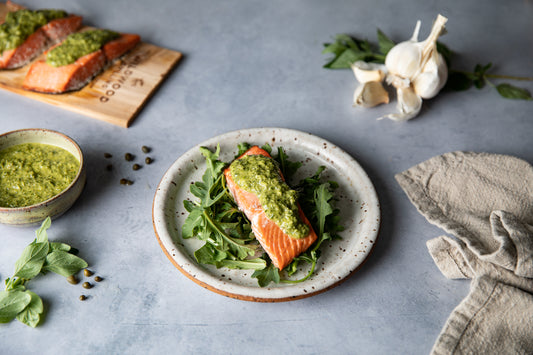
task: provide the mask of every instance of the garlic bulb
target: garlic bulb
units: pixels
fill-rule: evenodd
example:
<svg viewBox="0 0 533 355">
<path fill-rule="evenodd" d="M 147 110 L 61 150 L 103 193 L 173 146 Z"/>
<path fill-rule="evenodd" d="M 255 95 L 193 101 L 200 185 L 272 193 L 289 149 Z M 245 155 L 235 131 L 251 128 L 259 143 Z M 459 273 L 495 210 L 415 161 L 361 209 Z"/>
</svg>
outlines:
<svg viewBox="0 0 533 355">
<path fill-rule="evenodd" d="M 387 55 L 385 62 L 387 70 L 387 82 L 396 88 L 398 96 L 398 106 L 400 113 L 384 116 L 396 120 L 406 120 L 415 117 L 420 111 L 422 100 L 434 97 L 442 88 L 446 81 L 448 73 L 446 64 L 441 54 L 437 52 L 436 41 L 443 31 L 447 18 L 439 14 L 433 26 L 430 34 L 426 40 L 418 42 L 418 35 L 420 27 L 420 21 L 417 22 L 414 32 L 410 40 L 400 43 L 392 48 Z"/>
<path fill-rule="evenodd" d="M 353 107 L 361 107 L 370 108 L 385 103 L 389 103 L 389 97 L 388 93 L 384 88 L 381 82 L 382 82 L 386 75 L 386 68 L 384 65 L 373 63 L 367 63 L 363 61 L 357 61 L 351 65 L 353 71 L 356 78 L 360 84 L 356 89 L 354 93 Z"/>
</svg>

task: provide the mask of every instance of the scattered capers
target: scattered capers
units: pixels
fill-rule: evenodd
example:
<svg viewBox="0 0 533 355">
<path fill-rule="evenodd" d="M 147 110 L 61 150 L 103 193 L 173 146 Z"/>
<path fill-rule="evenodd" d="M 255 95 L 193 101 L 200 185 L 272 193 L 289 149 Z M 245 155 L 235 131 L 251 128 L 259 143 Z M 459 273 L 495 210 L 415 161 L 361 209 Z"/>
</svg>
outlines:
<svg viewBox="0 0 533 355">
<path fill-rule="evenodd" d="M 80 301 L 84 301 L 88 298 L 84 295 L 80 295 L 79 298 Z"/>
<path fill-rule="evenodd" d="M 132 185 L 133 183 L 133 181 L 132 181 L 124 178 L 120 180 L 120 184 L 125 185 Z"/>
<path fill-rule="evenodd" d="M 131 161 L 135 158 L 134 157 L 131 153 L 125 153 L 125 157 L 124 155 L 126 161 Z"/>
<path fill-rule="evenodd" d="M 94 279 L 94 281 L 99 282 L 101 282 L 103 279 L 99 276 L 95 276 Z"/>
<path fill-rule="evenodd" d="M 87 269 L 84 269 L 84 275 L 88 277 L 93 275 L 94 274 L 91 270 Z"/>
<path fill-rule="evenodd" d="M 84 282 L 82 285 L 83 288 L 89 289 L 93 287 L 92 284 L 91 284 L 88 282 Z"/>
<path fill-rule="evenodd" d="M 151 148 L 146 146 L 142 146 L 141 150 L 142 150 L 143 153 L 149 153 L 151 150 Z"/>
<path fill-rule="evenodd" d="M 112 158 L 112 154 L 108 153 L 104 153 L 104 157 L 107 159 Z"/>
<path fill-rule="evenodd" d="M 79 281 L 78 280 L 74 275 L 71 275 L 66 278 L 67 282 L 69 282 L 71 284 L 78 284 Z"/>
<path fill-rule="evenodd" d="M 139 170 L 141 167 L 141 165 L 137 164 L 133 164 L 132 169 L 135 170 Z"/>
<path fill-rule="evenodd" d="M 147 164 L 151 164 L 153 161 L 153 159 L 149 157 L 146 157 L 145 159 L 145 163 Z"/>
</svg>

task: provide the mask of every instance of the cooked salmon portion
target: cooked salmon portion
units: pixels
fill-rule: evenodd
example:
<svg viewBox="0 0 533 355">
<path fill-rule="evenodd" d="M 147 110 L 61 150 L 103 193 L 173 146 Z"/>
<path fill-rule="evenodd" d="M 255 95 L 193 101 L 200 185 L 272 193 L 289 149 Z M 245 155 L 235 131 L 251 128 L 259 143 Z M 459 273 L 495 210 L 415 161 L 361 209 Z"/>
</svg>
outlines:
<svg viewBox="0 0 533 355">
<path fill-rule="evenodd" d="M 71 33 L 75 32 L 82 25 L 82 16 L 71 15 L 67 17 L 53 20 L 44 25 L 39 28 L 24 41 L 21 45 L 16 48 L 4 51 L 0 57 L 0 69 L 14 69 L 24 66 L 44 51 L 51 45 L 57 43 L 62 40 Z"/>
<path fill-rule="evenodd" d="M 107 43 L 103 46 L 103 50 L 106 58 L 108 61 L 112 61 L 118 58 L 135 47 L 140 41 L 140 36 L 136 34 L 121 34 L 121 37 Z"/>
<path fill-rule="evenodd" d="M 48 40 L 43 30 L 39 28 L 24 41 L 25 42 L 15 49 L 5 50 L 0 57 L 0 69 L 13 69 L 21 67 L 43 52 L 46 47 Z"/>
<path fill-rule="evenodd" d="M 102 50 L 88 54 L 80 58 L 75 62 L 71 64 L 59 67 L 54 67 L 46 63 L 46 60 L 40 60 L 32 64 L 24 80 L 23 85 L 24 89 L 46 93 L 62 93 L 79 89 L 86 85 L 89 81 L 105 67 L 106 61 L 105 56 Z"/>
<path fill-rule="evenodd" d="M 74 32 L 80 28 L 82 24 L 82 17 L 75 15 L 71 15 L 64 18 L 53 20 L 41 27 L 45 34 L 50 39 L 52 43 L 57 43 L 64 39 L 70 34 Z"/>
<path fill-rule="evenodd" d="M 242 210 L 250 221 L 256 238 L 270 258 L 275 266 L 280 270 L 284 268 L 296 257 L 308 249 L 316 240 L 317 236 L 308 220 L 299 205 L 298 207 L 300 219 L 309 227 L 309 234 L 303 238 L 298 239 L 290 237 L 274 222 L 267 217 L 262 207 L 258 197 L 253 193 L 244 190 L 237 185 L 232 178 L 229 166 L 224 172 L 228 189 L 231 193 L 240 209 Z M 262 155 L 270 158 L 269 153 L 257 146 L 253 146 L 237 159 L 239 159 L 246 155 Z"/>
<path fill-rule="evenodd" d="M 40 60 L 32 64 L 23 82 L 23 89 L 46 93 L 58 94 L 78 90 L 85 86 L 91 79 L 97 75 L 113 60 L 124 54 L 133 48 L 140 40 L 139 35 L 123 34 L 118 38 L 109 42 L 101 49 L 77 59 L 74 63 L 57 67 L 47 64 L 45 60 Z"/>
</svg>

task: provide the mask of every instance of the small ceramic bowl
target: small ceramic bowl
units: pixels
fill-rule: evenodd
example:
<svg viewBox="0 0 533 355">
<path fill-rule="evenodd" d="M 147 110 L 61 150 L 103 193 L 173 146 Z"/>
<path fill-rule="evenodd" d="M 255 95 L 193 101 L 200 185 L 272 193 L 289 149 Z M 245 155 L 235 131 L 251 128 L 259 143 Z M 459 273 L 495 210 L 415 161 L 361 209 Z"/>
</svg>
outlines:
<svg viewBox="0 0 533 355">
<path fill-rule="evenodd" d="M 0 151 L 11 146 L 26 143 L 39 143 L 57 146 L 66 150 L 72 154 L 79 160 L 80 166 L 76 176 L 69 186 L 60 193 L 40 203 L 29 206 L 14 208 L 0 207 L 0 223 L 18 226 L 36 225 L 43 221 L 48 216 L 53 219 L 58 217 L 67 211 L 74 203 L 80 195 L 85 185 L 86 179 L 86 171 L 82 151 L 76 142 L 69 137 L 61 133 L 55 131 L 44 129 L 23 129 L 5 133 L 0 136 Z"/>
</svg>

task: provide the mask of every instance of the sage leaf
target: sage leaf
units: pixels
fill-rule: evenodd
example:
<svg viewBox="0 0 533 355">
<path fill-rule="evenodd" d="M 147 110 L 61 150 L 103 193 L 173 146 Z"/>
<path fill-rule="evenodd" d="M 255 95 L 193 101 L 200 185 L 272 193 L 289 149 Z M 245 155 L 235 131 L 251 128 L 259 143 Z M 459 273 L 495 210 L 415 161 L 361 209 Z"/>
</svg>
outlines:
<svg viewBox="0 0 533 355">
<path fill-rule="evenodd" d="M 64 243 L 58 242 L 50 242 L 50 251 L 61 250 L 67 252 L 68 252 L 72 249 L 70 245 Z"/>
<path fill-rule="evenodd" d="M 380 52 L 384 55 L 388 55 L 386 54 L 396 45 L 394 41 L 393 41 L 389 38 L 379 29 L 377 31 L 378 43 Z"/>
<path fill-rule="evenodd" d="M 76 273 L 82 269 L 87 267 L 88 265 L 84 260 L 74 255 L 64 251 L 60 250 L 55 250 L 46 256 L 46 259 L 43 268 L 45 270 L 53 272 L 65 277 L 71 276 Z"/>
<path fill-rule="evenodd" d="M 503 83 L 496 86 L 498 93 L 503 97 L 509 99 L 525 100 L 529 101 L 533 100 L 531 94 L 525 89 L 517 87 L 507 83 Z"/>
<path fill-rule="evenodd" d="M 0 323 L 7 323 L 14 319 L 17 315 L 19 313 L 24 310 L 27 305 L 31 302 L 31 296 L 24 291 L 19 289 L 14 290 L 0 292 Z"/>
<path fill-rule="evenodd" d="M 29 280 L 36 276 L 40 273 L 42 267 L 49 250 L 49 245 L 48 241 L 44 242 L 37 242 L 35 240 L 25 248 L 20 258 L 16 261 L 15 266 L 15 272 L 13 277 L 17 277 Z"/>
<path fill-rule="evenodd" d="M 48 242 L 47 231 L 47 229 L 49 229 L 51 225 L 51 221 L 50 217 L 47 217 L 42 223 L 40 228 L 35 232 L 36 236 L 36 241 L 39 242 Z"/>
<path fill-rule="evenodd" d="M 24 310 L 17 314 L 16 318 L 21 322 L 31 327 L 35 328 L 40 321 L 40 317 L 44 309 L 42 300 L 40 296 L 31 291 L 28 290 L 24 292 L 30 295 L 31 299 L 29 304 L 24 308 Z"/>
</svg>

